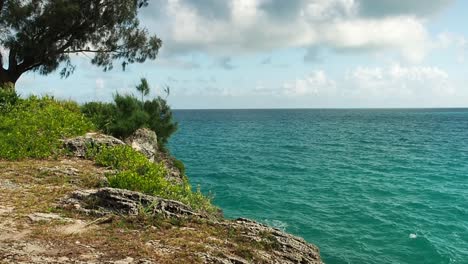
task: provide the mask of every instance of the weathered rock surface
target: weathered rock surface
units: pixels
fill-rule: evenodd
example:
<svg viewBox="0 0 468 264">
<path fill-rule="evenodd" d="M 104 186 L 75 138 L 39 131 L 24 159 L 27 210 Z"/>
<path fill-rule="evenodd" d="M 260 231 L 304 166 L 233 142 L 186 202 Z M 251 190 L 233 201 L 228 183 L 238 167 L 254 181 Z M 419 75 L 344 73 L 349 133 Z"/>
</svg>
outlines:
<svg viewBox="0 0 468 264">
<path fill-rule="evenodd" d="M 166 176 L 166 179 L 174 183 L 179 184 L 183 182 L 183 176 L 181 172 L 174 164 L 174 158 L 163 152 L 159 150 L 158 146 L 157 137 L 156 133 L 149 129 L 143 128 L 137 130 L 134 134 L 124 141 L 134 149 L 140 152 L 146 156 L 151 162 L 162 162 L 166 168 L 168 172 Z"/>
<path fill-rule="evenodd" d="M 56 220 L 69 221 L 70 221 L 70 219 L 66 219 L 57 214 L 47 213 L 35 213 L 28 215 L 29 220 L 33 222 L 48 222 Z"/>
<path fill-rule="evenodd" d="M 164 199 L 158 197 L 146 195 L 138 192 L 112 188 L 100 188 L 102 189 L 82 190 L 76 191 L 67 196 L 60 202 L 60 206 L 66 208 L 71 208 L 88 214 L 101 216 L 109 214 L 138 215 L 142 208 L 149 209 L 151 214 L 178 218 L 192 216 L 201 217 L 201 215 L 197 214 L 188 206 L 176 201 Z"/>
<path fill-rule="evenodd" d="M 91 148 L 98 147 L 96 148 L 105 147 L 109 147 L 121 145 L 125 145 L 124 142 L 114 137 L 98 133 L 88 133 L 84 136 L 81 136 L 73 138 L 63 140 L 64 148 L 70 151 L 74 156 L 79 157 L 86 157 L 87 152 Z"/>
<path fill-rule="evenodd" d="M 225 222 L 222 224 L 242 230 L 244 236 L 249 238 L 253 241 L 261 242 L 267 239 L 272 243 L 270 252 L 264 252 L 263 255 L 267 262 L 268 263 L 273 263 L 292 264 L 297 263 L 318 264 L 322 263 L 321 260 L 318 248 L 308 243 L 303 239 L 286 233 L 248 219 L 240 218 L 236 220 Z M 268 233 L 268 237 L 264 236 Z"/>
<path fill-rule="evenodd" d="M 125 143 L 146 156 L 151 162 L 155 162 L 156 158 L 158 155 L 158 147 L 157 136 L 155 132 L 149 129 L 143 128 L 142 129 L 138 129 L 135 133 L 126 139 L 125 138 Z"/>
<path fill-rule="evenodd" d="M 179 184 L 183 183 L 183 176 L 181 172 L 174 164 L 174 158 L 158 149 L 157 136 L 155 132 L 144 128 L 143 129 L 139 129 L 131 136 L 125 140 L 125 142 L 114 137 L 108 135 L 97 133 L 88 133 L 84 136 L 75 137 L 63 140 L 64 148 L 70 151 L 71 155 L 81 158 L 85 158 L 89 150 L 93 148 L 111 147 L 126 144 L 145 155 L 151 162 L 163 163 L 167 170 L 166 179 L 174 183 Z M 67 173 L 74 173 L 73 170 Z"/>
<path fill-rule="evenodd" d="M 104 188 L 100 189 L 75 191 L 60 202 L 60 206 L 64 208 L 71 208 L 89 214 L 100 216 L 109 214 L 132 215 L 138 215 L 142 208 L 150 208 L 150 213 L 169 218 L 197 217 L 202 218 L 204 217 L 195 212 L 188 206 L 176 201 L 168 200 L 131 191 L 109 188 Z M 215 223 L 226 228 L 240 230 L 242 236 L 250 241 L 260 243 L 271 243 L 272 250 L 268 252 L 259 252 L 262 256 L 266 263 L 281 263 L 288 264 L 301 263 L 320 264 L 321 262 L 318 248 L 297 237 L 285 233 L 281 231 L 247 219 L 241 218 L 233 221 L 225 220 Z M 244 259 L 227 254 L 221 257 L 207 253 L 200 256 L 206 263 L 235 264 L 252 263 Z M 173 251 L 178 249 L 170 248 L 158 247 L 158 250 L 166 250 Z M 266 233 L 269 237 L 264 237 Z"/>
</svg>

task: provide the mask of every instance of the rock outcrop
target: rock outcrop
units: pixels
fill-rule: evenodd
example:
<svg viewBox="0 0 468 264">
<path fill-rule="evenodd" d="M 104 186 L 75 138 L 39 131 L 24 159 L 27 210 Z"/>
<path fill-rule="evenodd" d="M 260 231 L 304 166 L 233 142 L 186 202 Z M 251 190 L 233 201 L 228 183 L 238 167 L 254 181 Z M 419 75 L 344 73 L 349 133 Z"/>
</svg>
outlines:
<svg viewBox="0 0 468 264">
<path fill-rule="evenodd" d="M 121 145 L 126 145 L 123 141 L 111 136 L 98 133 L 88 133 L 84 136 L 80 136 L 63 140 L 64 148 L 70 152 L 74 156 L 82 158 L 86 157 L 90 149 L 93 148 L 111 147 Z"/>
<path fill-rule="evenodd" d="M 286 233 L 280 230 L 272 228 L 248 219 L 240 218 L 233 221 L 229 221 L 222 223 L 232 228 L 236 228 L 244 231 L 242 235 L 253 241 L 261 242 L 267 240 L 269 240 L 271 244 L 271 250 L 262 254 L 267 263 L 280 263 L 285 264 L 304 263 L 317 264 L 322 263 L 321 260 L 318 248 L 308 243 L 303 239 Z"/>
<path fill-rule="evenodd" d="M 190 238 L 185 237 L 186 241 L 199 236 L 205 238 L 203 248 L 193 247 L 190 258 L 197 259 L 196 263 L 242 264 L 255 263 L 288 264 L 322 264 L 318 248 L 302 239 L 286 233 L 280 230 L 246 219 L 228 220 L 218 217 L 202 215 L 183 203 L 132 191 L 110 188 L 79 189 L 69 193 L 58 202 L 58 207 L 66 210 L 78 212 L 94 218 L 100 217 L 90 223 L 96 224 L 99 219 L 110 219 L 117 215 L 124 218 L 153 215 L 158 219 L 165 219 L 170 222 L 176 219 L 175 223 L 186 221 L 199 228 L 207 229 L 201 230 L 194 229 Z M 83 158 L 87 156 L 89 148 L 97 148 L 117 146 L 126 144 L 145 155 L 152 162 L 163 163 L 167 169 L 166 179 L 176 184 L 183 182 L 185 176 L 174 164 L 176 160 L 166 152 L 159 150 L 156 133 L 148 129 L 140 129 L 131 136 L 123 141 L 110 136 L 94 133 L 89 133 L 82 137 L 64 140 L 64 146 L 75 156 Z M 175 242 L 169 244 L 161 240 L 153 239 L 144 245 L 164 255 L 175 256 L 186 249 Z M 70 169 L 59 172 L 60 167 L 40 168 L 41 172 L 50 175 L 65 175 L 69 177 L 75 177 L 79 171 Z M 53 221 L 53 216 L 37 213 L 29 216 L 31 221 L 35 219 Z M 129 263 L 138 263 L 132 259 Z M 189 233 L 191 227 L 186 227 Z M 184 235 L 184 232 L 178 234 Z"/>
<path fill-rule="evenodd" d="M 127 190 L 111 188 L 100 188 L 102 189 L 79 190 L 72 193 L 63 199 L 58 205 L 63 208 L 73 209 L 83 213 L 99 216 L 111 214 L 130 215 L 138 215 L 143 208 L 147 214 L 178 218 L 185 217 L 203 217 L 196 213 L 188 206 L 180 202 L 161 198 Z"/>
<path fill-rule="evenodd" d="M 162 162 L 166 168 L 168 172 L 166 176 L 166 179 L 174 183 L 179 184 L 183 182 L 183 177 L 182 173 L 174 164 L 174 158 L 169 155 L 163 151 L 159 150 L 156 133 L 150 129 L 142 128 L 143 129 L 138 129 L 135 133 L 125 140 L 125 143 L 146 156 L 150 161 L 160 163 L 158 162 Z"/>
<path fill-rule="evenodd" d="M 176 201 L 168 200 L 131 191 L 109 188 L 100 188 L 102 189 L 84 190 L 75 191 L 60 201 L 60 208 L 76 210 L 82 213 L 103 217 L 102 216 L 114 214 L 125 215 L 137 215 L 142 213 L 142 209 L 145 208 L 145 214 L 157 215 L 166 218 L 192 218 L 204 219 L 212 221 L 197 213 L 188 206 Z M 292 264 L 299 263 L 320 264 L 321 262 L 318 248 L 297 237 L 285 233 L 280 230 L 272 228 L 248 219 L 240 218 L 236 220 L 224 220 L 220 221 L 216 220 L 211 223 L 214 225 L 218 225 L 230 230 L 237 230 L 242 238 L 253 243 L 268 243 L 270 251 L 258 251 L 265 263 L 273 263 Z M 204 253 L 199 256 L 204 259 L 204 263 L 225 263 L 234 264 L 251 262 L 238 256 L 225 255 L 221 257 L 208 253 Z"/>
<path fill-rule="evenodd" d="M 85 158 L 93 148 L 99 149 L 105 147 L 110 147 L 122 145 L 128 145 L 143 154 L 152 162 L 163 163 L 167 170 L 166 179 L 173 183 L 180 184 L 184 181 L 182 172 L 174 165 L 174 158 L 162 151 L 160 151 L 158 147 L 157 136 L 155 132 L 151 130 L 143 128 L 144 129 L 139 129 L 131 136 L 123 141 L 108 135 L 97 133 L 88 133 L 84 136 L 75 137 L 63 140 L 64 148 L 73 156 L 81 158 Z"/>
<path fill-rule="evenodd" d="M 138 129 L 135 133 L 126 139 L 125 138 L 125 143 L 146 156 L 151 162 L 156 162 L 158 155 L 158 147 L 157 136 L 155 132 L 151 130 L 146 128 L 141 128 L 143 129 Z"/>
<path fill-rule="evenodd" d="M 90 160 L 75 158 L 62 160 L 33 160 L 14 162 L 0 161 L 0 177 L 0 263 L 134 263 L 205 263 L 236 264 L 259 263 L 284 264 L 322 264 L 318 249 L 302 239 L 253 221 L 245 219 L 230 220 L 202 215 L 182 203 L 126 190 L 107 188 L 96 189 L 96 181 L 101 177 L 103 168 L 97 167 Z M 58 206 L 59 210 L 49 211 Z"/>
</svg>

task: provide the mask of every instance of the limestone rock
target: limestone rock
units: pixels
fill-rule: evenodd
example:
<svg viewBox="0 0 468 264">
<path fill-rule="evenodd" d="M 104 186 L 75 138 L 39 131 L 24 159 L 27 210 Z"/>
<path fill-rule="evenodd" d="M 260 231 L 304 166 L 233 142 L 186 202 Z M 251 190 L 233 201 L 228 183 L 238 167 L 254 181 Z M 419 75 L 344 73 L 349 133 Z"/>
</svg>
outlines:
<svg viewBox="0 0 468 264">
<path fill-rule="evenodd" d="M 73 167 L 69 166 L 56 166 L 51 168 L 47 167 L 40 167 L 39 169 L 40 173 L 51 174 L 58 176 L 60 175 L 75 176 L 79 174 L 79 170 Z"/>
<path fill-rule="evenodd" d="M 73 192 L 60 202 L 60 207 L 67 208 L 71 208 L 88 214 L 101 216 L 113 213 L 127 215 L 138 215 L 142 208 L 149 208 L 151 214 L 157 214 L 166 217 L 176 217 L 176 218 L 193 216 L 198 217 L 203 217 L 193 211 L 190 207 L 180 202 L 161 198 L 127 190 L 111 188 L 100 188 L 102 189 L 81 190 Z"/>
<path fill-rule="evenodd" d="M 225 221 L 223 224 L 236 229 L 242 230 L 242 235 L 250 240 L 265 243 L 271 243 L 272 250 L 268 252 L 263 252 L 263 257 L 266 263 L 291 264 L 299 263 L 310 264 L 323 264 L 320 257 L 319 249 L 315 246 L 308 243 L 303 239 L 283 232 L 279 230 L 267 226 L 244 218 L 240 218 L 233 221 Z M 265 237 L 265 233 L 270 235 Z M 237 262 L 229 262 L 233 264 Z"/>
<path fill-rule="evenodd" d="M 87 152 L 90 148 L 97 147 L 97 148 L 104 147 L 109 147 L 121 145 L 126 145 L 123 141 L 111 136 L 98 133 L 88 133 L 84 136 L 82 136 L 63 140 L 64 148 L 72 152 L 74 156 L 79 157 L 86 157 Z"/>
<path fill-rule="evenodd" d="M 162 162 L 166 168 L 168 172 L 165 178 L 170 181 L 177 184 L 181 184 L 183 181 L 183 176 L 181 172 L 174 164 L 174 158 L 168 154 L 162 151 L 160 151 L 158 147 L 157 136 L 155 132 L 151 130 L 146 128 L 142 128 L 137 130 L 133 135 L 126 139 L 125 138 L 125 143 L 143 154 L 152 162 Z"/>
<path fill-rule="evenodd" d="M 64 218 L 59 215 L 51 213 L 33 213 L 29 215 L 28 216 L 29 220 L 33 222 L 49 222 L 55 220 L 66 221 L 70 221 L 70 219 L 68 219 Z"/>
<path fill-rule="evenodd" d="M 142 128 L 137 130 L 133 135 L 126 139 L 124 141 L 134 149 L 140 152 L 146 156 L 151 162 L 154 162 L 158 152 L 157 136 L 155 132 L 151 130 L 146 128 Z"/>
</svg>

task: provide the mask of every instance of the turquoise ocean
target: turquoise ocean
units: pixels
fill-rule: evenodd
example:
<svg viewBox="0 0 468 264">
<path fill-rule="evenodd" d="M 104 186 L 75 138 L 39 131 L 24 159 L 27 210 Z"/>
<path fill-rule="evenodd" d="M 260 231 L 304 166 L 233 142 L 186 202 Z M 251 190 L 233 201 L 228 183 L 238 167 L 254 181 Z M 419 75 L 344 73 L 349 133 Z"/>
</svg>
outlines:
<svg viewBox="0 0 468 264">
<path fill-rule="evenodd" d="M 328 264 L 355 263 L 468 263 L 468 109 L 312 110 L 175 110 L 175 116 L 181 127 L 170 143 L 171 152 L 186 164 L 187 173 L 193 185 L 200 185 L 205 193 L 211 192 L 214 196 L 214 203 L 223 209 L 227 218 L 246 217 L 263 222 L 299 236 L 319 247 L 324 261 Z"/>
</svg>

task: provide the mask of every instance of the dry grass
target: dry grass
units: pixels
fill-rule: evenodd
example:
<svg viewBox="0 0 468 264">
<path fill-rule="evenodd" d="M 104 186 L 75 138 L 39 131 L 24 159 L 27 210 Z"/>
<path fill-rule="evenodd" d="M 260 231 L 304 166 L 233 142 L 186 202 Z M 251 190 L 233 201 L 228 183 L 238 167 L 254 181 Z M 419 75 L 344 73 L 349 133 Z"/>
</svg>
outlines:
<svg viewBox="0 0 468 264">
<path fill-rule="evenodd" d="M 35 212 L 54 212 L 68 218 L 90 223 L 95 222 L 95 218 L 68 211 L 56 209 L 54 205 L 59 199 L 76 189 L 96 187 L 104 173 L 101 168 L 95 167 L 91 161 L 78 160 L 27 160 L 19 162 L 0 161 L 0 206 L 14 208 L 14 213 L 0 216 L 0 228 L 2 222 L 13 221 L 15 232 L 27 231 L 27 236 L 20 238 L 44 245 L 48 250 L 43 254 L 48 257 L 59 258 L 64 256 L 70 259 L 84 261 L 88 258 L 100 261 L 124 259 L 129 256 L 136 259 L 148 259 L 161 263 L 202 263 L 202 255 L 207 252 L 212 256 L 237 256 L 256 263 L 262 262 L 257 252 L 272 249 L 274 242 L 254 242 L 243 235 L 244 231 L 206 220 L 194 219 L 162 219 L 147 215 L 143 212 L 138 216 L 130 217 L 114 216 L 111 220 L 101 224 L 92 224 L 87 231 L 74 234 L 67 234 L 58 231 L 60 227 L 69 224 L 63 221 L 31 223 L 26 216 Z M 61 173 L 62 168 L 69 173 Z M 0 250 L 0 263 L 2 258 Z"/>
</svg>

